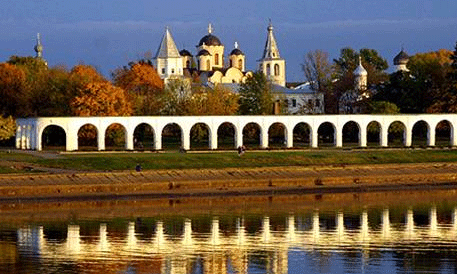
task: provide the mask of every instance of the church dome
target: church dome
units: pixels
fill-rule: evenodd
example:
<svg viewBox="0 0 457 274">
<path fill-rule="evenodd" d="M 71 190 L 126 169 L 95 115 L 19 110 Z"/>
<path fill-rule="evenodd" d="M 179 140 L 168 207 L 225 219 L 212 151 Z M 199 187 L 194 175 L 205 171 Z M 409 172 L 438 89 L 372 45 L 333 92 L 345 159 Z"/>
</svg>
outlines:
<svg viewBox="0 0 457 274">
<path fill-rule="evenodd" d="M 187 56 L 192 57 L 192 55 L 188 50 L 184 49 L 179 52 L 181 56 Z"/>
<path fill-rule="evenodd" d="M 203 55 L 208 56 L 206 55 L 211 55 L 207 50 L 203 49 L 204 50 L 199 51 L 197 55 L 198 56 L 202 56 Z"/>
<path fill-rule="evenodd" d="M 215 36 L 211 34 L 208 34 L 202 38 L 199 43 L 198 46 L 202 46 L 204 44 L 208 46 L 221 46 L 222 44 L 218 37 Z"/>
<path fill-rule="evenodd" d="M 408 63 L 409 57 L 402 49 L 401 52 L 395 56 L 394 60 L 393 58 L 394 65 L 404 65 Z"/>
<path fill-rule="evenodd" d="M 365 68 L 362 66 L 361 57 L 359 57 L 359 64 L 357 68 L 355 69 L 354 74 L 354 75 L 358 76 L 362 76 L 362 75 L 364 76 L 368 74 Z"/>
<path fill-rule="evenodd" d="M 231 55 L 244 55 L 244 54 L 240 49 L 236 48 L 232 50 L 230 54 Z"/>
</svg>

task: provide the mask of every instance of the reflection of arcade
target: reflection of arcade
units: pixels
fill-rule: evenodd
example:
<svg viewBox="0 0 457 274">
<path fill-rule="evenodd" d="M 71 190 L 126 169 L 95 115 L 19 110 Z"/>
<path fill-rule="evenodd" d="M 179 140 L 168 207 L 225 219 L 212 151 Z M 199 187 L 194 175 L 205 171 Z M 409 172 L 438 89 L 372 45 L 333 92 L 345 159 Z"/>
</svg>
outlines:
<svg viewBox="0 0 457 274">
<path fill-rule="evenodd" d="M 84 264 L 97 258 L 102 258 L 95 264 L 89 264 L 85 266 L 107 264 L 104 269 L 124 268 L 131 264 L 132 258 L 138 259 L 137 267 L 160 273 L 187 273 L 199 267 L 203 273 L 228 273 L 230 268 L 237 273 L 247 273 L 251 254 L 264 254 L 266 273 L 288 273 L 288 250 L 292 248 L 308 251 L 325 249 L 329 250 L 349 247 L 364 250 L 374 247 L 400 245 L 416 245 L 418 241 L 437 242 L 453 242 L 457 236 L 457 207 L 452 214 L 452 225 L 439 224 L 436 206 L 429 210 L 428 225 L 415 225 L 413 209 L 407 210 L 404 224 L 391 225 L 389 210 L 385 208 L 381 213 L 379 227 L 369 223 L 368 212 L 364 210 L 359 217 L 360 221 L 356 226 L 345 224 L 345 217 L 342 211 L 336 212 L 334 228 L 325 228 L 318 211 L 314 212 L 309 220 L 305 218 L 290 216 L 286 218 L 284 229 L 272 230 L 269 217 L 263 217 L 260 229 L 256 233 L 247 232 L 244 218 L 237 218 L 236 227 L 233 233 L 221 232 L 218 218 L 212 218 L 210 233 L 197 233 L 192 231 L 192 223 L 190 219 L 184 220 L 183 233 L 178 237 L 166 234 L 163 221 L 156 222 L 154 235 L 149 240 L 135 233 L 135 223 L 129 222 L 127 236 L 121 239 L 108 235 L 106 224 L 100 224 L 97 242 L 85 240 L 80 235 L 80 226 L 71 224 L 67 228 L 67 236 L 65 244 L 45 240 L 43 226 L 18 229 L 17 248 L 20 254 L 24 251 L 31 250 L 43 260 L 47 258 L 74 261 L 79 264 Z M 118 273 L 114 270 L 106 273 Z M 273 228 L 284 226 L 280 225 Z"/>
</svg>

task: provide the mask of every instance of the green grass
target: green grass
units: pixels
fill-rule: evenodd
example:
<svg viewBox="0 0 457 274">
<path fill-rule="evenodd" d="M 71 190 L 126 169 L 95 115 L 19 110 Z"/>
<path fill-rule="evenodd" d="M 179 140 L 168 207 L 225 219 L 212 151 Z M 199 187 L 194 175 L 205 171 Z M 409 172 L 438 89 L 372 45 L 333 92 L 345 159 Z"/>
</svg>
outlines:
<svg viewBox="0 0 457 274">
<path fill-rule="evenodd" d="M 257 167 L 290 166 L 324 165 L 347 164 L 413 163 L 432 162 L 450 162 L 457 161 L 457 150 L 443 150 L 439 149 L 433 150 L 402 149 L 394 150 L 385 149 L 373 150 L 364 149 L 342 150 L 334 150 L 322 149 L 320 150 L 305 150 L 249 151 L 240 157 L 233 151 L 218 152 L 210 153 L 206 152 L 182 153 L 175 152 L 161 153 L 117 153 L 63 154 L 56 157 L 40 157 L 39 153 L 34 154 L 10 153 L 0 152 L 0 160 L 6 160 L 26 164 L 36 164 L 47 167 L 81 170 L 133 170 L 138 163 L 144 170 L 161 169 L 219 168 L 234 167 Z M 5 166 L 0 167 L 0 173 L 13 173 L 17 171 Z"/>
</svg>

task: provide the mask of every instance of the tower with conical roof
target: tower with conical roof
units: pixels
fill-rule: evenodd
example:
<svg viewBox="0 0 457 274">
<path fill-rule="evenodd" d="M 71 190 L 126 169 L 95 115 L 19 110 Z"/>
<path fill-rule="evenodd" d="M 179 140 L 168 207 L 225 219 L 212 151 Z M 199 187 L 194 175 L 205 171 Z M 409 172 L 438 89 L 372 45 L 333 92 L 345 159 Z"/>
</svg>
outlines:
<svg viewBox="0 0 457 274">
<path fill-rule="evenodd" d="M 286 82 L 285 71 L 285 60 L 280 57 L 280 55 L 276 40 L 273 33 L 273 28 L 271 20 L 267 29 L 268 33 L 262 58 L 259 61 L 259 68 L 266 76 L 272 83 L 277 84 L 281 86 L 285 86 Z"/>
<path fill-rule="evenodd" d="M 155 66 L 160 77 L 166 81 L 171 78 L 179 77 L 183 75 L 183 61 L 168 27 L 167 27 L 164 34 L 156 54 L 153 60 Z"/>
<path fill-rule="evenodd" d="M 360 55 L 359 58 L 359 64 L 357 68 L 356 68 L 354 72 L 355 80 L 355 88 L 360 91 L 362 90 L 366 90 L 367 86 L 367 76 L 368 74 L 366 70 L 362 65 L 362 59 Z"/>
</svg>

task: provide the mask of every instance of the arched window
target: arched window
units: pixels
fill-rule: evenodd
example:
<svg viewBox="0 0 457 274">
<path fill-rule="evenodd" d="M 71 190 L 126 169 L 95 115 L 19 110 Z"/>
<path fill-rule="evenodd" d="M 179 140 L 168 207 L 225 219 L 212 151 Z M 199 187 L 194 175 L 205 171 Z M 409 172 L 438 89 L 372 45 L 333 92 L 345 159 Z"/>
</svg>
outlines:
<svg viewBox="0 0 457 274">
<path fill-rule="evenodd" d="M 233 67 L 233 64 L 231 58 L 229 62 L 230 62 L 230 67 Z"/>
<path fill-rule="evenodd" d="M 210 60 L 207 60 L 206 64 L 207 68 L 207 71 L 210 71 L 211 69 Z"/>
<path fill-rule="evenodd" d="M 186 68 L 190 68 L 190 62 L 188 59 L 186 62 Z"/>
<path fill-rule="evenodd" d="M 217 52 L 215 55 L 215 65 L 219 65 L 219 55 Z"/>
<path fill-rule="evenodd" d="M 266 75 L 270 75 L 270 64 L 267 64 L 266 67 Z"/>
<path fill-rule="evenodd" d="M 243 68 L 243 61 L 244 60 L 240 59 L 238 61 L 238 66 L 241 71 Z"/>
<path fill-rule="evenodd" d="M 279 71 L 279 66 L 280 65 L 276 64 L 274 66 L 274 74 L 275 76 L 279 76 L 280 72 Z"/>
</svg>

